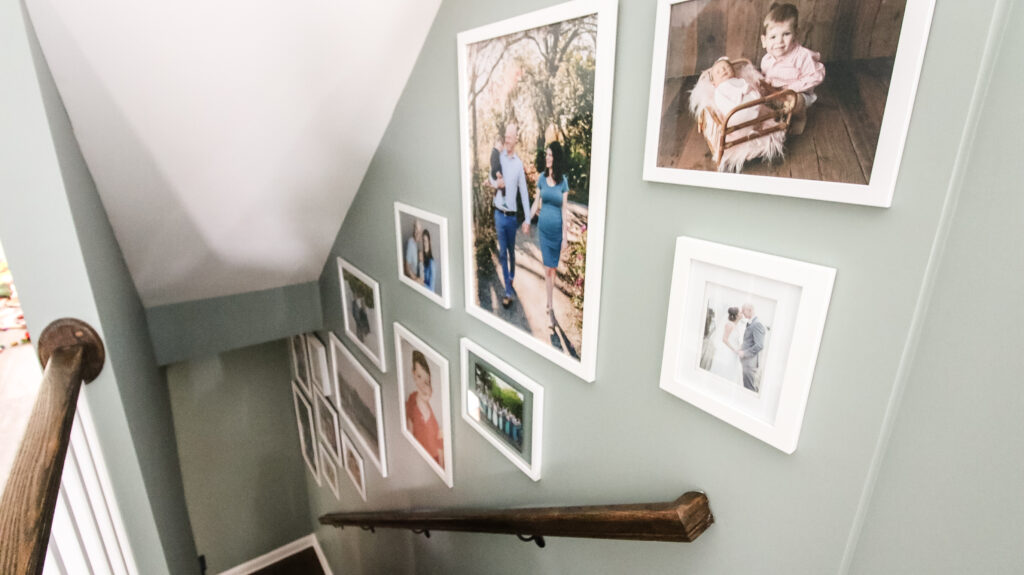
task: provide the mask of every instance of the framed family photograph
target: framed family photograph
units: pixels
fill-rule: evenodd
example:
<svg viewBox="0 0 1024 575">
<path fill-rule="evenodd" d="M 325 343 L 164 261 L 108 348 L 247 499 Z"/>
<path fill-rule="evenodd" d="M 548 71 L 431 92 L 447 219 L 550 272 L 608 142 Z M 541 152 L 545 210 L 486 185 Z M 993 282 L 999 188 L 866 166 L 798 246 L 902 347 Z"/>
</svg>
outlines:
<svg viewBox="0 0 1024 575">
<path fill-rule="evenodd" d="M 458 34 L 459 89 L 466 306 L 469 313 L 586 381 L 593 381 L 596 363 L 617 11 L 617 0 L 575 0 Z"/>
<path fill-rule="evenodd" d="M 533 481 L 540 481 L 541 473 L 544 391 L 541 386 L 469 339 L 462 338 L 460 344 L 460 356 L 462 368 L 461 393 L 461 413 L 464 420 Z"/>
<path fill-rule="evenodd" d="M 796 449 L 833 287 L 835 270 L 831 268 L 681 236 L 677 241 L 660 380 L 660 388 L 789 454 Z"/>
<path fill-rule="evenodd" d="M 305 334 L 309 361 L 309 366 L 310 380 L 312 388 L 317 390 L 321 393 L 329 396 L 332 392 L 331 388 L 327 352 L 324 345 L 314 333 Z"/>
<path fill-rule="evenodd" d="M 338 476 L 338 468 L 333 456 L 328 454 L 328 449 L 324 444 L 319 444 L 321 469 L 323 478 L 336 498 L 340 500 Z"/>
<path fill-rule="evenodd" d="M 299 334 L 289 338 L 288 341 L 292 370 L 293 379 L 308 396 L 311 392 L 310 381 L 310 371 L 307 347 L 304 334 Z"/>
<path fill-rule="evenodd" d="M 366 493 L 364 460 L 347 434 L 342 434 L 343 461 L 343 466 L 352 483 L 364 502 L 367 498 Z"/>
<path fill-rule="evenodd" d="M 397 256 L 399 277 L 402 282 L 446 309 L 450 309 L 450 295 L 447 223 L 447 219 L 431 213 L 396 201 L 394 207 Z"/>
<path fill-rule="evenodd" d="M 329 337 L 331 346 L 332 375 L 335 388 L 334 400 L 342 419 L 353 432 L 383 477 L 388 477 L 383 418 L 381 387 L 333 333 Z"/>
<path fill-rule="evenodd" d="M 452 440 L 450 410 L 449 365 L 446 359 L 399 323 L 394 322 L 396 365 L 398 376 L 402 433 L 435 473 L 451 488 L 453 483 Z"/>
<path fill-rule="evenodd" d="M 342 258 L 337 257 L 345 334 L 359 350 L 367 356 L 382 373 L 386 373 L 386 364 L 379 283 L 374 280 Z"/>
<path fill-rule="evenodd" d="M 335 459 L 340 459 L 341 450 L 340 445 L 340 427 L 338 414 L 335 408 L 327 398 L 317 390 L 314 390 L 312 399 L 314 406 L 317 435 L 320 441 L 325 445 L 330 448 L 330 452 Z"/>
<path fill-rule="evenodd" d="M 891 205 L 928 36 L 935 0 L 842 1 L 806 0 L 790 3 L 767 0 L 658 0 L 644 164 L 645 180 L 884 207 Z"/>
<path fill-rule="evenodd" d="M 292 386 L 301 452 L 309 470 L 319 486 L 321 482 L 319 467 L 319 456 L 317 445 L 314 414 L 309 402 L 301 391 L 297 383 L 293 382 Z"/>
</svg>

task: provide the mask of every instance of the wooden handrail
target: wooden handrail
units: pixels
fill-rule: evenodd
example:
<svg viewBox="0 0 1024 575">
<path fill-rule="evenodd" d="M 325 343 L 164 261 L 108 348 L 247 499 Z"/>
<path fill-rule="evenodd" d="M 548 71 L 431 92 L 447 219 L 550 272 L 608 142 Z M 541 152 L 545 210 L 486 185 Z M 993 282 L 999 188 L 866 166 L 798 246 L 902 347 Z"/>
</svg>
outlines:
<svg viewBox="0 0 1024 575">
<path fill-rule="evenodd" d="M 430 530 L 514 534 L 525 541 L 534 540 L 539 546 L 544 547 L 543 536 L 551 536 L 676 542 L 689 542 L 694 540 L 714 522 L 706 496 L 699 492 L 687 492 L 673 502 L 617 505 L 485 510 L 385 511 L 381 512 L 333 513 L 319 517 L 320 524 L 340 527 L 357 526 L 371 531 L 376 527 L 409 529 L 429 535 Z"/>
<path fill-rule="evenodd" d="M 89 325 L 78 320 L 65 318 L 54 321 L 45 328 L 38 341 L 38 355 L 45 369 L 41 385 L 0 502 L 0 573 L 23 575 L 42 573 L 65 458 L 82 381 L 92 381 L 102 369 L 105 353 L 101 339 Z"/>
</svg>

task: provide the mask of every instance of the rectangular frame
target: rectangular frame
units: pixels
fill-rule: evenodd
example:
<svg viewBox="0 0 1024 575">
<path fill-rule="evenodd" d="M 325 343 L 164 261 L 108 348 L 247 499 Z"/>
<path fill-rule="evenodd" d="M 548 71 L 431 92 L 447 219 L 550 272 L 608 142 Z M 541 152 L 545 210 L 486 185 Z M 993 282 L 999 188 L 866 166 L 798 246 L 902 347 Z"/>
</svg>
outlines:
<svg viewBox="0 0 1024 575">
<path fill-rule="evenodd" d="M 378 282 L 373 279 L 343 258 L 337 257 L 339 284 L 344 324 L 344 332 L 348 338 L 382 373 L 386 373 L 386 353 L 384 341 L 381 300 Z M 345 273 L 349 273 L 371 290 L 374 310 L 367 318 L 365 329 L 369 330 L 367 337 L 371 336 L 375 329 L 376 335 L 373 339 L 378 349 L 376 353 L 362 341 L 362 337 L 353 329 L 363 327 L 357 324 L 357 319 L 352 317 L 353 313 L 352 305 L 356 303 L 355 299 L 350 300 L 347 296 L 350 290 L 346 290 Z M 359 309 L 365 311 L 365 302 Z"/>
<path fill-rule="evenodd" d="M 324 395 L 328 397 L 332 393 L 329 375 L 329 368 L 326 347 L 314 333 L 308 333 L 305 336 L 309 361 L 310 387 L 319 391 Z"/>
<path fill-rule="evenodd" d="M 302 392 L 299 385 L 293 380 L 292 385 L 294 403 L 302 456 L 315 480 L 317 485 L 321 485 L 321 481 L 319 469 L 319 451 L 317 447 L 317 433 L 315 427 L 315 415 L 309 402 Z M 301 414 L 302 410 L 307 414 L 309 425 L 303 427 Z M 312 462 L 306 452 L 310 445 L 313 453 Z"/>
<path fill-rule="evenodd" d="M 326 446 L 322 443 L 318 443 L 320 462 L 322 475 L 329 488 L 336 498 L 340 500 L 338 472 L 338 467 L 334 459 L 329 453 Z"/>
<path fill-rule="evenodd" d="M 307 347 L 304 333 L 288 337 L 289 355 L 291 359 L 292 377 L 299 385 L 307 395 L 311 393 L 310 378 L 310 364 L 309 364 Z"/>
<path fill-rule="evenodd" d="M 315 389 L 312 399 L 314 409 L 318 441 L 332 448 L 331 453 L 336 460 L 340 460 L 341 448 L 339 415 L 336 408 L 326 396 Z M 333 431 L 333 442 L 327 433 Z M 328 421 L 324 421 L 324 411 L 328 416 Z"/>
<path fill-rule="evenodd" d="M 399 404 L 402 435 L 410 442 L 416 451 L 449 488 L 453 488 L 452 432 L 450 406 L 449 365 L 447 359 L 399 323 L 395 321 L 394 327 L 396 366 L 398 378 Z M 409 343 L 412 348 L 423 353 L 428 364 L 432 363 L 438 366 L 440 374 L 431 374 L 431 382 L 439 382 L 436 391 L 443 414 L 439 423 L 443 439 L 443 456 L 444 466 L 440 466 L 408 429 L 409 419 L 406 406 L 407 396 L 406 390 L 417 386 L 406 381 L 407 370 L 413 374 L 414 366 L 407 364 L 401 352 L 403 340 Z M 434 414 L 435 421 L 438 415 Z"/>
<path fill-rule="evenodd" d="M 538 482 L 541 478 L 543 435 L 544 393 L 543 387 L 513 367 L 466 337 L 460 339 L 460 362 L 462 374 L 461 380 L 460 411 L 463 419 L 476 431 L 512 463 L 531 479 Z M 533 394 L 533 407 L 531 415 L 532 425 L 530 443 L 530 462 L 526 461 L 495 436 L 492 431 L 486 428 L 472 418 L 469 413 L 469 378 L 471 373 L 475 373 L 469 365 L 469 356 L 470 352 L 482 359 L 501 372 L 504 378 L 524 388 Z"/>
<path fill-rule="evenodd" d="M 359 442 L 367 452 L 370 459 L 378 469 L 383 477 L 388 477 L 386 442 L 384 430 L 381 387 L 348 349 L 342 343 L 332 331 L 329 335 L 331 348 L 332 382 L 335 387 L 334 402 L 342 419 L 354 433 Z M 378 451 L 372 450 L 369 442 L 360 431 L 353 418 L 343 407 L 338 365 L 341 360 L 348 362 L 356 372 L 357 376 L 363 379 L 365 383 L 373 391 L 374 397 L 373 402 L 377 414 L 375 420 L 378 442 Z"/>
<path fill-rule="evenodd" d="M 447 218 L 395 201 L 394 208 L 396 247 L 399 279 L 403 283 L 445 309 L 450 309 L 451 294 L 449 249 L 447 227 Z M 401 217 L 404 213 L 414 217 L 431 223 L 439 227 L 438 238 L 432 240 L 431 251 L 440 253 L 439 263 L 440 269 L 439 279 L 442 288 L 439 294 L 409 278 L 405 273 L 404 265 L 405 261 L 405 242 L 403 242 Z"/>
<path fill-rule="evenodd" d="M 835 269 L 687 237 L 679 237 L 677 241 L 660 380 L 660 388 L 788 454 L 796 450 L 835 277 Z M 773 311 L 778 328 L 772 336 L 778 343 L 775 356 L 766 358 L 766 365 L 761 367 L 760 389 L 749 394 L 742 384 L 727 383 L 700 366 L 701 345 L 709 338 L 705 296 L 709 284 L 724 284 L 736 291 L 770 293 L 771 289 L 781 294 Z"/>
<path fill-rule="evenodd" d="M 466 308 L 468 313 L 585 381 L 592 382 L 595 378 L 596 366 L 609 149 L 618 0 L 575 0 L 459 33 L 457 38 L 458 50 L 461 162 L 463 206 L 463 240 L 465 271 Z M 572 337 L 567 335 L 564 327 L 558 324 L 553 336 L 535 334 L 500 317 L 476 303 L 473 198 L 473 163 L 471 149 L 475 144 L 471 143 L 467 69 L 468 45 L 596 14 L 599 28 L 594 51 L 595 59 L 592 126 L 590 145 L 590 165 L 586 222 L 578 232 L 584 241 L 586 255 L 581 276 L 583 300 L 579 346 L 571 345 L 578 327 L 570 317 Z M 541 311 L 533 314 L 539 318 L 545 307 L 542 299 L 535 302 Z M 559 342 L 559 347 L 553 346 L 552 338 Z M 504 282 L 498 272 L 498 283 Z"/>
<path fill-rule="evenodd" d="M 695 0 L 658 0 L 645 149 L 643 179 L 650 181 L 706 187 L 882 207 L 891 205 L 925 52 L 935 0 L 907 0 L 896 52 L 891 80 L 887 94 L 868 184 L 859 184 L 780 177 L 658 167 L 658 158 L 669 42 L 670 14 L 673 5 Z M 735 57 L 744 55 L 720 54 Z"/>
<path fill-rule="evenodd" d="M 343 466 L 354 486 L 364 502 L 367 500 L 366 487 L 365 467 L 363 458 L 346 432 L 342 434 L 342 442 Z M 352 469 L 358 465 L 358 469 Z"/>
</svg>

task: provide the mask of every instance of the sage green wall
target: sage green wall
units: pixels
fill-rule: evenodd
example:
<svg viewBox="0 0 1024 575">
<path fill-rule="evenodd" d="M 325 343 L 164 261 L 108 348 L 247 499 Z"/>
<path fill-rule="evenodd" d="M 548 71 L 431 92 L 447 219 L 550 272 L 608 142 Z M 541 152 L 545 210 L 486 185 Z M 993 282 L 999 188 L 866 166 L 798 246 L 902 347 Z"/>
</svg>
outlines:
<svg viewBox="0 0 1024 575">
<path fill-rule="evenodd" d="M 245 562 L 310 533 L 307 490 L 290 385 L 291 373 L 285 340 L 272 342 L 170 365 L 167 370 L 178 447 L 189 512 L 198 551 L 205 555 L 210 573 L 217 573 Z"/>
<path fill-rule="evenodd" d="M 54 319 L 72 315 L 95 327 L 105 342 L 108 361 L 99 377 L 83 389 L 82 396 L 90 408 L 132 551 L 141 573 L 195 573 L 198 569 L 180 479 L 164 376 L 154 360 L 141 305 L 91 179 L 76 144 L 67 116 L 20 1 L 0 1 L 0 77 L 4 77 L 4 90 L 0 91 L 0 191 L 3 208 L 0 212 L 0 228 L 9 262 L 16 275 L 30 333 L 37 334 Z"/>
<path fill-rule="evenodd" d="M 693 545 L 554 539 L 542 550 L 505 536 L 435 533 L 431 539 L 397 532 L 319 529 L 318 534 L 334 567 L 365 573 L 614 573 L 619 572 L 828 573 L 846 570 L 856 549 L 860 572 L 890 572 L 889 565 L 905 565 L 896 548 L 878 543 L 889 532 L 863 520 L 877 476 L 880 496 L 897 498 L 911 488 L 882 469 L 892 418 L 897 420 L 893 454 L 913 448 L 922 405 L 911 404 L 905 420 L 892 409 L 913 356 L 917 322 L 939 253 L 932 248 L 944 232 L 944 209 L 959 189 L 953 166 L 962 161 L 961 146 L 997 0 L 938 3 L 892 208 L 880 209 L 645 182 L 641 178 L 656 2 L 620 2 L 608 191 L 608 209 L 597 381 L 582 382 L 467 315 L 463 309 L 456 33 L 553 4 L 550 0 L 516 2 L 449 0 L 443 3 L 395 114 L 332 250 L 381 282 L 388 364 L 393 364 L 392 321 L 399 320 L 451 361 L 453 413 L 457 413 L 458 339 L 466 335 L 514 364 L 546 387 L 544 478 L 536 484 L 520 473 L 458 417 L 453 418 L 455 487 L 447 489 L 400 434 L 396 377 L 362 362 L 382 382 L 390 476 L 387 480 L 368 467 L 368 503 L 361 503 L 347 484 L 341 502 L 307 478 L 313 519 L 327 511 L 424 507 L 556 505 L 669 500 L 690 489 L 706 490 L 718 522 Z M 799 447 L 788 456 L 659 390 L 658 380 L 675 236 L 686 235 L 834 267 L 838 272 Z M 448 217 L 453 277 L 453 310 L 444 311 L 397 281 L 391 206 L 398 200 Z M 320 278 L 326 329 L 342 333 L 337 274 L 332 258 Z M 929 378 L 933 360 L 945 351 L 920 347 L 918 377 Z M 938 291 L 936 305 L 962 306 L 961 293 Z M 913 537 L 915 553 L 930 553 L 934 547 L 923 534 Z M 886 506 L 867 514 L 892 523 L 898 514 Z M 987 335 L 995 324 L 983 322 L 962 337 Z M 959 399 L 948 394 L 935 398 L 949 411 Z M 961 443 L 956 455 L 970 459 L 970 445 Z M 1020 242 L 1018 232 L 1008 235 L 1007 248 Z M 932 520 L 924 511 L 910 525 Z M 870 527 L 857 550 L 861 525 Z M 1004 97 L 1020 94 L 1004 84 Z M 981 182 L 1000 181 L 998 171 Z M 971 542 L 986 549 L 984 536 Z"/>
</svg>

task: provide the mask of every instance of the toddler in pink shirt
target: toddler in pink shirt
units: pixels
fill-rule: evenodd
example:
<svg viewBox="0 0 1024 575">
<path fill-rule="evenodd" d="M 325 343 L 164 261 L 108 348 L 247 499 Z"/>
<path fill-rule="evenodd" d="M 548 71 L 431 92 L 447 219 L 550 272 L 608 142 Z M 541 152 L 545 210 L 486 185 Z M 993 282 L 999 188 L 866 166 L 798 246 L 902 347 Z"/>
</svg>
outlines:
<svg viewBox="0 0 1024 575">
<path fill-rule="evenodd" d="M 772 3 L 764 20 L 761 38 L 762 47 L 767 51 L 761 62 L 761 70 L 771 88 L 775 90 L 788 89 L 800 94 L 791 121 L 790 134 L 797 135 L 803 132 L 806 122 L 806 108 L 817 100 L 814 90 L 825 79 L 825 67 L 820 61 L 820 54 L 802 46 L 796 38 L 798 26 L 798 9 L 792 4 L 784 4 Z"/>
</svg>

